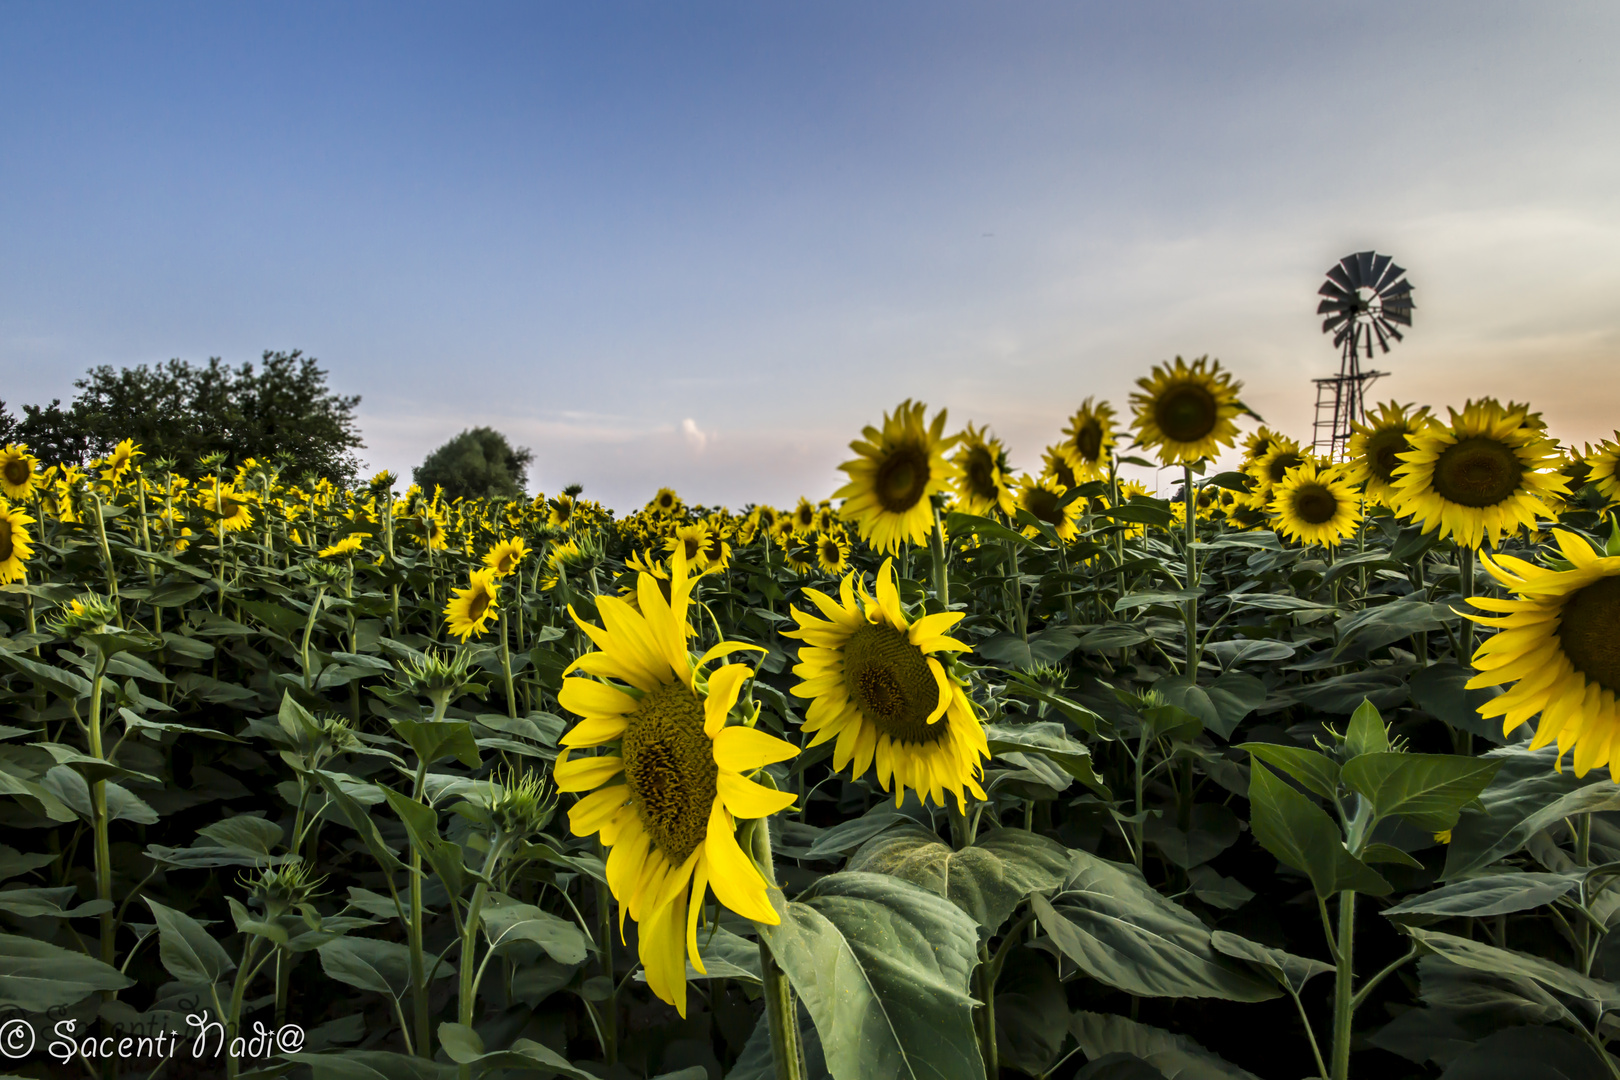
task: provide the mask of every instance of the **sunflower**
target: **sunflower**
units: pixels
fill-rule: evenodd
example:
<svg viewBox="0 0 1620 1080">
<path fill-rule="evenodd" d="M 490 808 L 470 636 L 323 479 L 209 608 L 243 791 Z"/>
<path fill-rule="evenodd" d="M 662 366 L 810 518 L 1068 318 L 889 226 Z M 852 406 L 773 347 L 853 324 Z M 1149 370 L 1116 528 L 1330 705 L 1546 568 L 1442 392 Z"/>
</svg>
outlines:
<svg viewBox="0 0 1620 1080">
<path fill-rule="evenodd" d="M 1143 483 L 1133 480 L 1120 480 L 1118 484 L 1120 506 L 1128 505 L 1133 498 L 1146 498 L 1152 495 Z M 1145 534 L 1145 525 L 1139 522 L 1116 522 L 1125 539 L 1133 539 Z M 1105 499 L 1104 506 L 1108 505 Z"/>
<path fill-rule="evenodd" d="M 756 506 L 745 521 L 746 543 L 763 535 L 767 539 L 772 535 L 772 531 L 780 515 L 775 508 L 765 505 Z"/>
<path fill-rule="evenodd" d="M 1269 451 L 1278 436 L 1269 427 L 1262 425 L 1254 432 L 1243 437 L 1241 467 L 1244 468 L 1257 461 Z"/>
<path fill-rule="evenodd" d="M 801 496 L 796 507 L 792 512 L 791 517 L 795 533 L 806 534 L 814 531 L 817 521 L 816 507 L 806 497 Z"/>
<path fill-rule="evenodd" d="M 1078 470 L 1065 449 L 1060 445 L 1046 447 L 1043 453 L 1041 477 L 1055 481 L 1062 488 L 1066 490 L 1078 485 Z"/>
<path fill-rule="evenodd" d="M 860 456 L 839 466 L 851 479 L 832 496 L 845 499 L 842 509 L 843 518 L 855 521 L 862 539 L 875 549 L 893 554 L 902 542 L 925 543 L 934 522 L 930 495 L 947 492 L 957 468 L 945 459 L 945 452 L 955 445 L 959 436 L 943 437 L 947 411 L 941 410 L 930 425 L 924 426 L 925 404 L 906 401 L 884 418 L 882 430 L 869 426 L 863 430 L 864 441 L 851 442 L 850 446 Z"/>
<path fill-rule="evenodd" d="M 7 500 L 0 498 L 0 585 L 22 580 L 26 573 L 26 562 L 33 554 L 31 538 L 25 526 L 35 523 L 35 519 L 18 508 L 11 506 Z"/>
<path fill-rule="evenodd" d="M 1087 397 L 1072 417 L 1064 433 L 1067 437 L 1060 445 L 1065 451 L 1081 482 L 1103 478 L 1108 474 L 1109 463 L 1117 438 L 1114 428 L 1114 409 L 1105 401 L 1093 406 L 1093 398 Z"/>
<path fill-rule="evenodd" d="M 1410 438 L 1433 421 L 1427 406 L 1418 409 L 1392 401 L 1382 405 L 1362 423 L 1354 423 L 1352 436 L 1347 445 L 1347 478 L 1365 489 L 1369 498 L 1386 505 L 1394 493 L 1395 474 L 1401 463 L 1399 456 L 1411 449 Z"/>
<path fill-rule="evenodd" d="M 813 535 L 796 535 L 783 544 L 784 561 L 786 566 L 797 574 L 801 575 L 810 574 L 816 570 L 818 563 L 818 550 L 817 537 Z"/>
<path fill-rule="evenodd" d="M 1362 518 L 1359 496 L 1355 486 L 1338 468 L 1315 461 L 1308 461 L 1289 470 L 1281 482 L 1275 486 L 1268 510 L 1278 532 L 1301 544 L 1319 544 L 1332 549 L 1354 534 Z"/>
<path fill-rule="evenodd" d="M 664 548 L 666 552 L 673 553 L 680 551 L 684 560 L 692 569 L 701 571 L 708 568 L 709 564 L 707 556 L 710 540 L 711 529 L 705 522 L 699 521 L 690 524 L 678 526 L 673 535 L 664 540 Z"/>
<path fill-rule="evenodd" d="M 1573 747 L 1575 772 L 1579 777 L 1620 755 L 1620 712 L 1615 705 L 1620 680 L 1620 555 L 1599 555 L 1584 538 L 1562 529 L 1554 533 L 1563 558 L 1547 569 L 1510 556 L 1481 555 L 1481 564 L 1516 598 L 1471 598 L 1473 606 L 1500 613 L 1494 616 L 1468 616 L 1476 622 L 1498 628 L 1500 632 L 1485 640 L 1471 660 L 1478 673 L 1466 684 L 1467 689 L 1515 683 L 1508 691 L 1478 708 L 1483 717 L 1504 717 L 1504 733 L 1510 733 L 1539 711 L 1540 717 L 1530 749 L 1538 749 L 1556 740 L 1560 758 Z"/>
<path fill-rule="evenodd" d="M 1397 456 L 1404 463 L 1396 470 L 1394 491 L 1390 501 L 1395 513 L 1418 520 L 1426 533 L 1439 528 L 1441 538 L 1451 537 L 1470 548 L 1478 548 L 1487 537 L 1493 545 L 1527 527 L 1533 528 L 1548 496 L 1566 493 L 1566 481 L 1556 472 L 1558 453 L 1542 429 L 1528 423 L 1523 407 L 1505 408 L 1493 398 L 1468 403 L 1461 414 L 1451 408 L 1451 425 L 1432 424 L 1408 437 L 1412 449 Z"/>
<path fill-rule="evenodd" d="M 934 654 L 971 651 L 969 645 L 945 635 L 964 615 L 946 611 L 909 621 L 899 599 L 892 559 L 886 559 L 877 575 L 875 600 L 852 572 L 842 579 L 838 601 L 815 589 L 803 590 L 827 619 L 791 609 L 799 628 L 783 635 L 803 641 L 794 673 L 802 680 L 791 692 L 810 701 L 803 730 L 814 734 L 810 747 L 835 739 L 834 769 L 853 764 L 851 779 L 858 779 L 875 764 L 878 783 L 901 804 L 907 787 L 943 808 L 945 792 L 953 792 L 963 810 L 968 790 L 981 800 L 985 795 L 978 781 L 989 752 L 983 727 L 961 683 Z"/>
<path fill-rule="evenodd" d="M 1067 490 L 1055 481 L 1044 477 L 1038 479 L 1026 474 L 1020 478 L 1015 498 L 1016 506 L 1027 511 L 1039 520 L 1051 526 L 1062 541 L 1072 541 L 1078 537 L 1077 520 L 1087 500 L 1078 498 L 1060 506 Z M 1035 526 L 1025 526 L 1022 532 L 1033 539 L 1042 534 Z"/>
<path fill-rule="evenodd" d="M 794 797 L 753 782 L 745 774 L 795 756 L 797 748 L 754 727 L 726 723 L 752 670 L 736 663 L 705 670 L 728 653 L 758 647 L 724 640 L 694 661 L 688 650 L 690 579 L 680 550 L 675 552 L 669 599 L 650 575 L 637 576 L 638 611 L 618 597 L 600 596 L 596 601 L 605 629 L 573 617 L 600 650 L 579 656 L 564 672 L 591 675 L 564 678 L 559 703 L 583 719 L 564 735 L 553 775 L 561 791 L 588 792 L 568 813 L 575 836 L 597 835 L 609 850 L 605 874 L 621 913 L 639 923 L 639 952 L 650 990 L 686 1015 L 686 961 L 704 973 L 696 929 L 709 890 L 725 907 L 760 924 L 778 924 L 764 878 L 736 840 L 736 818 L 764 818 L 790 806 Z M 575 749 L 604 746 L 604 755 L 572 758 Z"/>
<path fill-rule="evenodd" d="M 827 501 L 823 501 L 816 509 L 815 531 L 819 533 L 827 533 L 838 527 L 838 514 Z"/>
<path fill-rule="evenodd" d="M 10 500 L 26 501 L 41 482 L 38 459 L 30 452 L 28 445 L 12 444 L 0 449 L 0 491 Z"/>
<path fill-rule="evenodd" d="M 1220 369 L 1220 363 L 1203 356 L 1188 366 L 1178 355 L 1173 365 L 1155 365 L 1149 377 L 1136 380 L 1144 392 L 1131 394 L 1137 443 L 1145 447 L 1158 447 L 1158 455 L 1163 464 L 1191 463 L 1216 455 L 1223 447 L 1232 445 L 1238 434 L 1233 419 L 1245 410 L 1236 397 L 1242 385 Z"/>
<path fill-rule="evenodd" d="M 248 529 L 254 524 L 254 518 L 250 507 L 251 493 L 236 491 L 231 484 L 219 484 L 217 490 L 217 502 L 215 484 L 204 484 L 201 493 L 202 506 L 207 510 L 218 515 L 219 524 L 229 533 Z"/>
<path fill-rule="evenodd" d="M 565 493 L 551 501 L 547 509 L 546 522 L 554 528 L 568 528 L 572 522 L 577 510 L 577 502 Z"/>
<path fill-rule="evenodd" d="M 1288 471 L 1306 462 L 1307 456 L 1296 441 L 1286 436 L 1273 434 L 1270 447 L 1265 453 L 1245 467 L 1244 471 L 1252 480 L 1251 503 L 1261 509 L 1269 504 L 1272 488 L 1283 480 Z"/>
<path fill-rule="evenodd" d="M 728 566 L 732 550 L 731 540 L 735 534 L 735 528 L 729 523 L 727 514 L 714 514 L 705 519 L 704 523 L 708 529 L 708 535 L 703 548 L 703 558 L 705 567 L 723 571 Z"/>
<path fill-rule="evenodd" d="M 684 506 L 678 494 L 672 489 L 665 487 L 661 487 L 647 505 L 646 509 L 649 513 L 660 514 L 671 517 L 680 516 L 684 510 Z"/>
<path fill-rule="evenodd" d="M 145 455 L 131 439 L 126 438 L 117 444 L 112 453 L 101 462 L 105 467 L 102 476 L 107 482 L 117 484 L 133 467 L 135 457 Z"/>
<path fill-rule="evenodd" d="M 1588 481 L 1596 486 L 1599 493 L 1612 504 L 1620 501 L 1620 441 L 1603 440 L 1596 449 L 1586 455 L 1585 459 L 1589 468 Z M 1615 431 L 1616 440 L 1620 440 L 1620 431 Z"/>
<path fill-rule="evenodd" d="M 964 512 L 982 517 L 995 511 L 1010 517 L 1015 509 L 1007 474 L 1009 470 L 1006 451 L 1000 442 L 984 428 L 977 429 L 970 423 L 961 435 L 961 447 L 952 459 L 958 471 L 954 486 L 959 504 Z"/>
<path fill-rule="evenodd" d="M 345 557 L 351 555 L 361 549 L 363 538 L 368 538 L 373 534 L 367 533 L 352 533 L 316 553 L 319 558 Z"/>
<path fill-rule="evenodd" d="M 483 564 L 494 572 L 497 578 L 505 577 L 515 572 L 523 560 L 530 552 L 522 537 L 515 537 L 501 541 L 483 556 Z"/>
<path fill-rule="evenodd" d="M 448 632 L 460 638 L 464 642 L 471 636 L 480 635 L 487 631 L 489 622 L 498 615 L 497 592 L 498 588 L 497 575 L 492 568 L 471 571 L 467 588 L 455 589 L 444 610 Z"/>
<path fill-rule="evenodd" d="M 851 543 L 846 530 L 840 527 L 819 534 L 815 541 L 816 561 L 821 570 L 829 575 L 836 576 L 848 571 Z"/>
<path fill-rule="evenodd" d="M 429 550 L 448 550 L 448 539 L 445 519 L 439 512 L 428 511 L 416 518 L 418 533 L 417 539 Z"/>
</svg>

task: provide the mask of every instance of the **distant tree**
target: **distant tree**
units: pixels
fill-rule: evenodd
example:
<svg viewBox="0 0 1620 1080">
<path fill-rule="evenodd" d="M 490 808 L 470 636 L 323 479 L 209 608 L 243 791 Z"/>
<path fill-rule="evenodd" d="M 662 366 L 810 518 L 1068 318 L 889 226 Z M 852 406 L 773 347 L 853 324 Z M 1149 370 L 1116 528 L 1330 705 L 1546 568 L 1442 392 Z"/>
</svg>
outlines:
<svg viewBox="0 0 1620 1080">
<path fill-rule="evenodd" d="M 163 365 L 128 368 L 97 367 L 73 384 L 80 392 L 66 410 L 58 400 L 47 406 L 23 406 L 23 418 L 14 425 L 13 440 L 26 442 L 45 463 L 78 463 L 107 454 L 120 439 L 131 438 L 151 457 L 173 457 L 182 471 L 194 470 L 200 457 L 222 451 L 233 465 L 249 457 L 282 463 L 290 476 L 312 474 L 352 485 L 360 466 L 352 451 L 364 446 L 353 414 L 361 398 L 332 393 L 317 359 L 295 352 L 265 352 L 258 370 L 250 363 L 234 369 L 215 357 L 201 367 L 174 358 Z"/>
<path fill-rule="evenodd" d="M 527 479 L 527 467 L 532 463 L 534 455 L 527 447 L 513 448 L 503 434 L 487 426 L 464 431 L 431 453 L 413 472 L 413 480 L 431 495 L 435 485 L 442 486 L 447 498 L 520 498 L 524 496 Z"/>
</svg>

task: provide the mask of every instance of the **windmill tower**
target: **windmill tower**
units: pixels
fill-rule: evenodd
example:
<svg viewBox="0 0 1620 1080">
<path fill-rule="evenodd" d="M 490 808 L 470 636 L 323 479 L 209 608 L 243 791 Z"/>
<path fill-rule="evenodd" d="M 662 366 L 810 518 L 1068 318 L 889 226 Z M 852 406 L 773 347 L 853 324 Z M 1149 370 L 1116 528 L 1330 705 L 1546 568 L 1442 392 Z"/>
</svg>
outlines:
<svg viewBox="0 0 1620 1080">
<path fill-rule="evenodd" d="M 1344 257 L 1328 271 L 1317 313 L 1324 315 L 1323 332 L 1333 334 L 1333 343 L 1341 348 L 1341 367 L 1338 376 L 1313 379 L 1317 387 L 1316 413 L 1313 428 L 1313 451 L 1334 460 L 1343 460 L 1354 423 L 1363 420 L 1367 386 L 1388 372 L 1361 369 L 1362 352 L 1371 361 L 1375 341 L 1385 355 L 1390 351 L 1390 341 L 1404 339 L 1396 325 L 1410 327 L 1413 308 L 1411 283 L 1404 279 L 1405 270 L 1384 255 L 1369 250 Z"/>
</svg>

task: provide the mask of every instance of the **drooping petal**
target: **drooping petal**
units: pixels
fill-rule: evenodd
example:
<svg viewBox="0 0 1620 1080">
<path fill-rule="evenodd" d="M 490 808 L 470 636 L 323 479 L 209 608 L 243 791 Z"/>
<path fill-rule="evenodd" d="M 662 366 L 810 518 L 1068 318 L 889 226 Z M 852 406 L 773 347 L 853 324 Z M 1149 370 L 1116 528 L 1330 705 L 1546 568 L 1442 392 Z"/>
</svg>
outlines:
<svg viewBox="0 0 1620 1080">
<path fill-rule="evenodd" d="M 747 779 L 733 772 L 721 769 L 717 775 L 716 780 L 719 799 L 734 817 L 748 819 L 767 817 L 792 805 L 796 797 L 794 793 L 774 790 Z"/>
<path fill-rule="evenodd" d="M 568 792 L 588 791 L 597 788 L 623 771 L 623 759 L 616 755 L 606 755 L 586 758 L 570 759 L 570 750 L 565 749 L 559 755 L 553 769 L 553 778 L 559 791 Z"/>
<path fill-rule="evenodd" d="M 737 725 L 722 729 L 715 737 L 713 750 L 715 762 L 721 769 L 741 773 L 793 758 L 799 751 L 793 744 L 754 728 Z"/>
<path fill-rule="evenodd" d="M 735 838 L 733 825 L 724 807 L 717 801 L 711 811 L 705 842 L 705 856 L 709 865 L 710 887 L 720 901 L 736 913 L 757 922 L 773 925 L 779 924 L 779 917 L 769 902 L 764 880 L 752 861 L 743 853 Z"/>
<path fill-rule="evenodd" d="M 752 669 L 740 664 L 730 664 L 716 670 L 709 678 L 709 694 L 704 704 L 705 718 L 705 733 L 712 739 L 720 732 L 729 713 L 738 700 L 742 686 L 753 673 Z"/>
</svg>

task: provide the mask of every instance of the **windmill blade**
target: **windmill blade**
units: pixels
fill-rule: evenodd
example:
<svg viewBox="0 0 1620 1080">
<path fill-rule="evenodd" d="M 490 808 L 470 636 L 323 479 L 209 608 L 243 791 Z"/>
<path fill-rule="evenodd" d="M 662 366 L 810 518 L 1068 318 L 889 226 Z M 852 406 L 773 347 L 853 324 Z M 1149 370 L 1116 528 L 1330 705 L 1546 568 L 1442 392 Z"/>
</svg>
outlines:
<svg viewBox="0 0 1620 1080">
<path fill-rule="evenodd" d="M 1402 334 L 1388 319 L 1381 319 L 1380 321 L 1384 332 L 1388 334 L 1390 338 L 1396 341 L 1401 341 L 1405 339 Z"/>
<path fill-rule="evenodd" d="M 1324 320 L 1322 327 L 1322 332 L 1327 333 L 1333 331 L 1345 325 L 1349 320 L 1345 317 L 1341 315 Z M 1339 344 L 1339 337 L 1335 337 L 1335 344 Z"/>
<path fill-rule="evenodd" d="M 1382 272 L 1378 282 L 1375 286 L 1381 293 L 1393 286 L 1405 273 L 1405 269 L 1391 262 Z"/>
<path fill-rule="evenodd" d="M 1320 315 L 1332 312 L 1342 312 L 1348 310 L 1350 306 L 1344 301 L 1329 299 L 1325 299 L 1319 303 L 1316 313 Z"/>
<path fill-rule="evenodd" d="M 1372 272 L 1372 268 L 1375 252 L 1371 250 L 1357 253 L 1355 257 L 1359 280 L 1357 285 L 1370 286 L 1374 283 L 1375 278 Z"/>
<path fill-rule="evenodd" d="M 1414 289 L 1409 281 L 1403 280 L 1392 284 L 1383 289 L 1379 290 L 1379 295 L 1387 302 L 1394 298 L 1409 296 Z"/>
<path fill-rule="evenodd" d="M 1371 322 L 1369 325 L 1370 330 L 1377 335 L 1378 343 L 1385 354 L 1389 352 L 1388 338 L 1386 335 L 1382 319 Z M 1369 360 L 1371 357 L 1371 348 L 1369 343 Z"/>
<path fill-rule="evenodd" d="M 1367 284 L 1376 290 L 1384 279 L 1385 271 L 1392 261 L 1391 257 L 1384 255 L 1377 255 L 1375 252 L 1367 281 Z"/>
<path fill-rule="evenodd" d="M 1410 327 L 1412 323 L 1411 313 L 1412 309 L 1410 305 L 1386 305 L 1382 309 L 1382 317 L 1387 321 Z"/>
<path fill-rule="evenodd" d="M 1354 290 L 1345 288 L 1332 280 L 1328 280 L 1318 290 L 1319 295 L 1349 300 L 1354 297 Z"/>
<path fill-rule="evenodd" d="M 1357 285 L 1352 280 L 1343 263 L 1334 266 L 1327 271 L 1327 277 L 1341 287 L 1347 295 L 1354 295 Z"/>
</svg>

